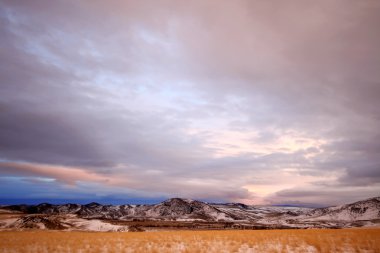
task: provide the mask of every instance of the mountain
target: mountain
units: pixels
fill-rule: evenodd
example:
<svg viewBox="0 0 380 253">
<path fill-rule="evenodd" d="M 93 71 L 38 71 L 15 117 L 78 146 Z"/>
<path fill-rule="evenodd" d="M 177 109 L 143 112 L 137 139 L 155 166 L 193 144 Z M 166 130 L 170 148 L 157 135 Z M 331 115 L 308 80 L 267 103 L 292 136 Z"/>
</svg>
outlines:
<svg viewBox="0 0 380 253">
<path fill-rule="evenodd" d="M 146 213 L 148 217 L 180 219 L 184 220 L 195 219 L 211 221 L 233 220 L 233 217 L 218 209 L 206 203 L 200 201 L 187 199 L 176 198 L 172 198 L 154 206 Z"/>
<path fill-rule="evenodd" d="M 371 199 L 364 200 L 349 204 L 339 206 L 324 208 L 318 208 L 311 211 L 306 214 L 306 217 L 309 217 L 315 220 L 331 220 L 348 221 L 352 221 L 371 220 L 380 219 L 380 197 L 370 198 Z"/>
<path fill-rule="evenodd" d="M 201 201 L 177 198 L 172 198 L 155 205 L 103 205 L 96 203 L 92 203 L 84 205 L 73 204 L 53 205 L 45 203 L 34 206 L 18 205 L 7 206 L 3 208 L 15 211 L 19 211 L 30 214 L 76 214 L 80 217 L 85 218 L 120 219 L 142 218 L 151 219 L 160 219 L 173 220 L 180 219 L 187 220 L 195 219 L 211 221 L 228 220 L 234 220 L 234 217 L 208 204 Z"/>
<path fill-rule="evenodd" d="M 207 203 L 195 200 L 178 198 L 172 198 L 155 205 L 103 205 L 95 202 L 84 205 L 74 204 L 53 205 L 48 203 L 44 203 L 37 205 L 14 205 L 1 207 L 1 213 L 8 213 L 8 216 L 0 216 L 0 228 L 14 228 L 18 229 L 29 228 L 58 229 L 78 229 L 102 231 L 125 231 L 127 225 L 136 224 L 140 226 L 161 227 L 173 226 L 187 228 L 212 228 L 216 229 L 229 228 L 248 228 L 252 229 L 263 228 L 332 228 L 374 226 L 380 226 L 380 197 L 376 197 L 341 206 L 314 209 L 297 207 L 261 206 L 246 205 L 239 203 L 229 203 L 223 204 Z M 9 219 L 3 218 L 9 216 Z"/>
</svg>

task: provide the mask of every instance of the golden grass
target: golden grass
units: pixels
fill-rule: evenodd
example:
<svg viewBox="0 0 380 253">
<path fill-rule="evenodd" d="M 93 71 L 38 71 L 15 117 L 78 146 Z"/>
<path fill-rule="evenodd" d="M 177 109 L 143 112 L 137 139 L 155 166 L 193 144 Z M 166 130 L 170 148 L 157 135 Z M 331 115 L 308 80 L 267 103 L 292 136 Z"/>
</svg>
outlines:
<svg viewBox="0 0 380 253">
<path fill-rule="evenodd" d="M 8 231 L 0 232 L 0 252 L 26 252 L 30 253 L 77 252 L 85 253 L 90 252 L 116 253 L 123 252 L 161 253 L 170 252 L 192 253 L 203 252 L 276 252 L 282 253 L 289 252 L 366 252 L 380 253 L 380 229 L 362 229 L 316 230 L 257 230 L 201 231 L 175 231 L 134 233 L 106 232 L 69 232 L 47 231 Z"/>
</svg>

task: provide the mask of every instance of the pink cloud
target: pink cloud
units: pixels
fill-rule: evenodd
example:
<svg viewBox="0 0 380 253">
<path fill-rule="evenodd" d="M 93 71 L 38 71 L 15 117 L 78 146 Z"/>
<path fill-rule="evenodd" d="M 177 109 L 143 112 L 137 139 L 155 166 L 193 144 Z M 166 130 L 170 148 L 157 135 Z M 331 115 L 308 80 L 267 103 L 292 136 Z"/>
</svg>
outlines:
<svg viewBox="0 0 380 253">
<path fill-rule="evenodd" d="M 116 178 L 114 175 L 106 175 L 98 173 L 93 171 L 89 171 L 84 168 L 54 165 L 32 163 L 14 162 L 0 162 L 0 169 L 3 173 L 10 172 L 13 174 L 20 175 L 35 176 L 53 178 L 66 184 L 73 185 L 80 181 L 93 182 L 100 183 L 108 185 L 124 185 L 127 183 L 125 179 Z"/>
</svg>

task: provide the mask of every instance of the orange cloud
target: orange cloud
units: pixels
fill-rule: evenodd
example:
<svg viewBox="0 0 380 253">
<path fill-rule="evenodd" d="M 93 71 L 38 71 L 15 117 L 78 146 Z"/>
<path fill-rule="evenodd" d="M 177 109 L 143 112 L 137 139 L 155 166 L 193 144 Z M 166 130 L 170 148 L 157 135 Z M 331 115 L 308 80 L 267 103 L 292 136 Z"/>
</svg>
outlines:
<svg viewBox="0 0 380 253">
<path fill-rule="evenodd" d="M 111 185 L 119 185 L 126 184 L 126 181 L 115 177 L 114 175 L 106 175 L 98 173 L 93 171 L 89 171 L 84 168 L 76 167 L 63 166 L 42 164 L 35 163 L 13 162 L 0 162 L 0 170 L 3 172 L 9 172 L 13 174 L 30 175 L 36 176 L 53 178 L 66 184 L 73 185 L 80 181 L 94 182 L 106 184 Z"/>
</svg>

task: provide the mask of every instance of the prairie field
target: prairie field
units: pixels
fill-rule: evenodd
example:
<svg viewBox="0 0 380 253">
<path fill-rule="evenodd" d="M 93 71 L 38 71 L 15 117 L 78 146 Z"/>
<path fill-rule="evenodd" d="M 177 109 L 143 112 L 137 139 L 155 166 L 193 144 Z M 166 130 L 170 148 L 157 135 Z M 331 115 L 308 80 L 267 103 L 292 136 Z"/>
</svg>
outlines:
<svg viewBox="0 0 380 253">
<path fill-rule="evenodd" d="M 314 252 L 380 252 L 380 229 L 340 229 L 336 230 L 318 229 L 308 230 L 239 230 L 217 231 L 172 231 L 150 232 L 84 232 L 40 231 L 36 230 L 30 231 L 6 231 L 0 232 L 0 253 L 23 252 L 34 253 L 69 252 L 87 253 L 94 252 L 112 253 L 125 252 L 179 252 L 183 253 L 214 252 Z"/>
</svg>

